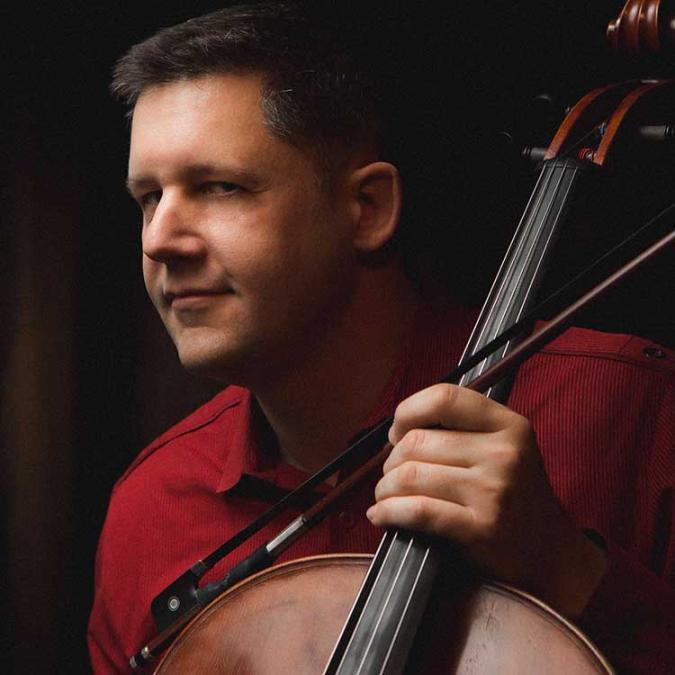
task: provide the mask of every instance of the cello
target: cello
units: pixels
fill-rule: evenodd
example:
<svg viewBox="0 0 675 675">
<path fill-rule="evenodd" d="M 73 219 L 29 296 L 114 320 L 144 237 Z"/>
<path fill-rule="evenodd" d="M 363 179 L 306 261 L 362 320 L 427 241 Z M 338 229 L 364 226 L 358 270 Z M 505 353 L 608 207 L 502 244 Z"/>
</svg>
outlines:
<svg viewBox="0 0 675 675">
<path fill-rule="evenodd" d="M 644 124 L 672 95 L 671 83 L 635 82 L 598 89 L 582 99 L 568 116 L 549 147 L 539 181 L 465 352 L 470 355 L 483 347 L 506 326 L 518 320 L 531 304 L 543 269 L 565 215 L 569 195 L 586 168 L 603 166 L 611 157 L 612 151 L 623 139 L 643 133 Z M 356 600 L 360 616 L 352 615 L 326 672 L 399 672 L 438 566 L 438 556 L 430 542 L 410 532 L 387 533 L 364 582 L 368 597 Z M 278 579 L 304 579 L 305 585 L 285 593 L 286 600 L 306 595 L 305 589 L 327 586 L 306 570 L 329 570 L 331 595 L 336 597 L 337 569 L 345 567 L 353 583 L 364 561 L 351 557 L 334 560 L 302 561 L 257 575 L 235 587 L 197 618 L 160 665 L 158 672 L 201 670 L 230 661 L 235 672 L 268 672 L 253 660 L 261 650 L 258 641 L 252 653 L 243 656 L 244 635 L 228 627 L 245 625 L 242 614 L 233 622 L 230 615 L 225 616 L 226 631 L 212 625 L 213 618 L 222 617 L 246 595 L 256 631 L 271 635 L 263 626 L 255 594 L 263 588 L 272 605 L 285 604 L 270 589 Z M 508 589 L 494 584 L 479 584 L 480 589 L 490 588 L 492 592 L 483 603 L 479 591 L 468 593 L 467 604 L 477 612 L 477 623 L 487 626 L 490 639 L 477 637 L 478 651 L 471 654 L 465 647 L 475 638 L 466 638 L 461 654 L 449 659 L 457 671 L 477 666 L 478 655 L 500 642 L 495 633 L 496 609 Z M 220 650 L 204 650 L 206 661 L 198 666 L 181 660 L 190 637 L 210 635 L 223 642 L 223 634 L 230 633 Z M 584 645 L 582 661 L 607 672 L 608 665 L 583 637 L 572 629 L 566 644 Z M 545 614 L 543 605 L 517 591 L 510 591 L 517 600 L 504 611 L 511 618 L 526 604 L 534 615 Z M 268 667 L 285 672 L 303 672 L 298 661 L 283 661 L 280 652 L 272 650 Z M 532 661 L 538 651 L 519 649 L 532 671 L 554 672 L 549 665 Z M 515 339 L 503 346 L 501 352 L 464 377 L 462 385 L 502 356 L 516 343 Z M 547 613 L 540 630 L 563 626 L 570 628 L 563 619 Z M 571 653 L 561 647 L 562 672 L 576 672 Z M 294 633 L 285 614 L 281 619 L 287 630 L 277 633 L 289 644 Z M 481 662 L 481 668 L 505 667 L 498 649 L 496 662 Z M 488 395 L 500 399 L 505 392 L 502 384 L 489 388 Z M 327 614 L 308 616 L 311 623 L 330 624 Z M 506 617 L 496 623 L 508 630 L 519 622 Z M 533 627 L 526 630 L 536 644 L 542 639 Z M 306 629 L 301 626 L 297 631 L 299 639 L 306 639 Z M 591 132 L 597 132 L 598 141 L 585 142 Z M 305 672 L 316 672 L 313 661 Z M 390 590 L 395 579 L 397 587 L 395 595 Z M 292 650 L 296 655 L 304 654 L 301 648 Z M 514 666 L 514 672 L 523 672 L 522 667 Z"/>
</svg>

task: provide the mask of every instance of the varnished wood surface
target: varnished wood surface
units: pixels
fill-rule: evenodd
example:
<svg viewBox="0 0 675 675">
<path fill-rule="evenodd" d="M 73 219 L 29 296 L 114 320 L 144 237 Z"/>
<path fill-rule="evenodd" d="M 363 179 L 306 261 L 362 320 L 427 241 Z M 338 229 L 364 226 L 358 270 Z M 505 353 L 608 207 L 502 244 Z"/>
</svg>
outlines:
<svg viewBox="0 0 675 675">
<path fill-rule="evenodd" d="M 286 674 L 315 675 L 322 672 L 370 562 L 370 555 L 336 555 L 302 559 L 280 565 L 245 580 L 209 606 L 181 635 L 155 671 L 161 675 L 194 673 L 252 675 Z M 503 585 L 462 581 L 459 587 L 452 583 L 439 587 L 433 606 L 422 627 L 422 645 L 412 654 L 407 673 L 439 673 L 516 675 L 611 673 L 609 665 L 583 634 L 541 602 L 524 593 Z"/>
</svg>

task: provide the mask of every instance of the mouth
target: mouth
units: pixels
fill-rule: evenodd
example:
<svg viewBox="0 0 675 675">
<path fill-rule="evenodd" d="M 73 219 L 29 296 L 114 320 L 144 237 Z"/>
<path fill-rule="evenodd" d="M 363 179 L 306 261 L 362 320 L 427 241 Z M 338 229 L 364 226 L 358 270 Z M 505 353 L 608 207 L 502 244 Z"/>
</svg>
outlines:
<svg viewBox="0 0 675 675">
<path fill-rule="evenodd" d="M 232 294 L 232 290 L 216 291 L 205 289 L 184 289 L 177 291 L 165 291 L 164 296 L 165 300 L 170 307 L 177 311 L 181 310 L 196 309 L 207 305 L 215 298 L 227 295 Z"/>
</svg>

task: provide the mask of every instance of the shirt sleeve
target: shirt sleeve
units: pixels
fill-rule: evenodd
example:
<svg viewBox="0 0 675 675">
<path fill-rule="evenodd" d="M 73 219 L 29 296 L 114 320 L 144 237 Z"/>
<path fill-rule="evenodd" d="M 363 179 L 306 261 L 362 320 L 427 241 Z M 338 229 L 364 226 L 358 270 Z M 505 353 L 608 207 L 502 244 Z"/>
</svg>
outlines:
<svg viewBox="0 0 675 675">
<path fill-rule="evenodd" d="M 103 541 L 101 542 L 97 553 L 95 568 L 96 590 L 94 602 L 88 625 L 87 638 L 91 667 L 94 675 L 104 675 L 120 673 L 129 673 L 130 669 L 126 657 L 121 648 L 122 641 L 112 622 L 113 609 L 108 606 L 102 578 Z"/>
<path fill-rule="evenodd" d="M 642 440 L 632 449 L 642 461 L 635 465 L 634 499 L 630 507 L 625 503 L 617 505 L 618 509 L 631 509 L 630 514 L 617 512 L 615 522 L 632 522 L 632 536 L 619 544 L 615 536 L 603 527 L 597 528 L 606 545 L 608 557 L 607 571 L 582 615 L 580 623 L 618 672 L 657 675 L 675 673 L 675 422 L 675 389 L 670 375 L 665 376 L 656 388 L 650 378 L 643 377 L 645 390 L 654 394 L 632 412 L 642 419 Z M 638 386 L 633 386 L 632 393 L 637 399 Z"/>
<path fill-rule="evenodd" d="M 152 620 L 147 611 L 145 573 L 145 558 L 141 542 L 146 530 L 139 523 L 140 508 L 133 494 L 115 488 L 100 538 L 95 561 L 95 587 L 94 600 L 88 626 L 87 638 L 92 670 L 95 675 L 109 675 L 132 672 L 128 660 L 142 645 L 142 640 L 152 634 Z M 151 545 L 148 549 L 157 548 Z"/>
<path fill-rule="evenodd" d="M 562 414 L 551 418 L 549 438 L 559 443 L 551 459 L 565 505 L 581 527 L 590 528 L 598 533 L 607 550 L 608 564 L 605 574 L 583 613 L 576 621 L 619 673 L 659 675 L 675 673 L 675 391 L 673 376 L 675 355 L 640 338 L 630 338 L 612 355 L 585 359 L 569 372 L 560 365 L 557 379 L 551 365 L 546 373 L 552 381 L 568 383 L 558 394 Z M 566 424 L 567 419 L 570 425 L 562 436 L 556 437 L 556 424 Z M 658 359 L 648 356 L 655 351 L 662 355 Z"/>
<path fill-rule="evenodd" d="M 580 625 L 592 638 L 598 647 L 620 673 L 649 673 L 654 675 L 675 673 L 675 591 L 665 580 L 660 578 L 610 541 L 607 541 L 608 557 L 608 568 L 600 584 L 581 616 Z"/>
</svg>

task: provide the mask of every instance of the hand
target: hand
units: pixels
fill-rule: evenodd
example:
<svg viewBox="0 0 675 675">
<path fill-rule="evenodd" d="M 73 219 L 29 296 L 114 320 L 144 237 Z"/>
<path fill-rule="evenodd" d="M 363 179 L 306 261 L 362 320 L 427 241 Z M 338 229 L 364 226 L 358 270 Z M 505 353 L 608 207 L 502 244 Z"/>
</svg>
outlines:
<svg viewBox="0 0 675 675">
<path fill-rule="evenodd" d="M 444 537 L 460 545 L 466 556 L 488 574 L 529 591 L 566 615 L 574 617 L 582 611 L 603 575 L 606 564 L 604 552 L 588 539 L 559 503 L 549 484 L 533 430 L 526 419 L 507 408 L 473 391 L 453 385 L 439 384 L 414 394 L 399 405 L 389 435 L 393 449 L 383 468 L 384 474 L 375 489 L 376 504 L 368 510 L 367 516 L 375 525 L 401 527 Z"/>
</svg>

